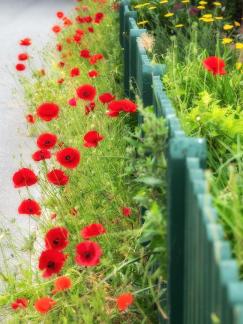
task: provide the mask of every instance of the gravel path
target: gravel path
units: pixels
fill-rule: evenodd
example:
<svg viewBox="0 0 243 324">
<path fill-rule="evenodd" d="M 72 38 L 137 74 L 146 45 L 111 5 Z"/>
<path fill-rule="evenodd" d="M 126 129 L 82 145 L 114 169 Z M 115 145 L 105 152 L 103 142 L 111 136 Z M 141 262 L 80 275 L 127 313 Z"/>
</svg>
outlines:
<svg viewBox="0 0 243 324">
<path fill-rule="evenodd" d="M 67 14 L 74 5 L 74 1 L 70 0 L 7 0 L 5 1 L 0 1 L 0 113 L 0 273 L 7 270 L 10 264 L 14 264 L 15 255 L 15 247 L 12 251 L 11 246 L 13 241 L 8 239 L 10 232 L 14 237 L 19 247 L 20 246 L 24 236 L 28 237 L 29 231 L 33 232 L 35 225 L 34 221 L 29 222 L 29 218 L 25 216 L 21 216 L 17 215 L 17 209 L 21 199 L 18 190 L 13 188 L 11 180 L 12 175 L 21 165 L 26 166 L 33 165 L 31 159 L 31 155 L 35 148 L 34 138 L 28 137 L 25 119 L 25 105 L 23 100 L 18 100 L 19 96 L 14 95 L 14 91 L 18 88 L 18 94 L 21 91 L 16 82 L 16 76 L 15 65 L 17 62 L 17 54 L 24 50 L 26 50 L 18 45 L 19 40 L 26 37 L 30 37 L 34 44 L 28 49 L 28 53 L 42 48 L 53 36 L 51 30 L 52 25 L 56 22 L 55 15 L 56 11 L 62 10 Z M 21 197 L 29 197 L 24 188 L 21 192 Z M 38 191 L 35 189 L 34 195 L 38 198 Z M 8 266 L 6 266 L 6 260 L 8 260 Z"/>
</svg>

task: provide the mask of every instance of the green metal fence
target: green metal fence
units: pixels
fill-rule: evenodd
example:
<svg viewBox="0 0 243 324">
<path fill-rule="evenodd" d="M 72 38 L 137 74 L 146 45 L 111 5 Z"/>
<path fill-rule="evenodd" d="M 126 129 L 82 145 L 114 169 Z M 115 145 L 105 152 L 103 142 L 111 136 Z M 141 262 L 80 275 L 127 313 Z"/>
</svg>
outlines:
<svg viewBox="0 0 243 324">
<path fill-rule="evenodd" d="M 229 243 L 224 238 L 223 227 L 217 222 L 218 217 L 207 190 L 207 185 L 204 171 L 207 155 L 205 139 L 187 137 L 182 129 L 174 108 L 166 94 L 161 78 L 165 70 L 164 65 L 152 65 L 145 50 L 138 41 L 138 37 L 147 30 L 138 28 L 136 21 L 136 12 L 129 9 L 129 0 L 122 0 L 120 6 L 120 42 L 124 52 L 124 89 L 127 96 L 133 98 L 131 87 L 135 85 L 145 107 L 153 104 L 157 116 L 164 116 L 167 122 L 169 134 L 167 157 L 168 167 L 168 252 L 169 256 L 168 293 L 167 304 L 169 312 L 169 323 L 174 324 L 243 324 L 243 283 L 239 279 L 238 267 L 232 255 Z M 160 323 L 167 322 L 161 318 Z M 142 122 L 140 117 L 138 123 Z"/>
</svg>

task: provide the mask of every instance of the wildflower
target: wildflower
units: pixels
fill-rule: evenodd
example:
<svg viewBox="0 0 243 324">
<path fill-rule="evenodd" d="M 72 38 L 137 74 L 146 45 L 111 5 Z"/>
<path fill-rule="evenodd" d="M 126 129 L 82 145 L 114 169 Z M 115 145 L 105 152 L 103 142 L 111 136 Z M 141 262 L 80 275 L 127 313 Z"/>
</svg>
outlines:
<svg viewBox="0 0 243 324">
<path fill-rule="evenodd" d="M 206 70 L 210 71 L 213 75 L 218 75 L 216 74 L 222 75 L 226 74 L 226 72 L 224 68 L 225 66 L 225 61 L 215 56 L 212 56 L 207 58 L 203 61 L 203 64 Z"/>
<path fill-rule="evenodd" d="M 57 18 L 62 19 L 64 17 L 64 13 L 62 11 L 58 11 L 56 14 Z"/>
<path fill-rule="evenodd" d="M 58 84 L 62 84 L 64 82 L 64 78 L 60 78 L 62 79 L 58 79 L 57 82 Z"/>
<path fill-rule="evenodd" d="M 237 49 L 241 49 L 239 50 L 243 49 L 243 43 L 239 43 L 239 42 L 235 44 L 235 48 Z"/>
<path fill-rule="evenodd" d="M 51 229 L 46 233 L 45 238 L 45 244 L 47 249 L 52 249 L 57 251 L 61 251 L 64 249 L 65 249 L 69 242 L 68 239 L 68 232 L 66 228 L 64 227 L 56 227 Z"/>
<path fill-rule="evenodd" d="M 31 215 L 40 216 L 41 214 L 41 209 L 39 204 L 34 200 L 30 199 L 27 199 L 22 201 L 18 208 L 18 213 L 21 214 Z"/>
<path fill-rule="evenodd" d="M 22 53 L 18 55 L 18 60 L 20 61 L 24 61 L 28 59 L 29 57 L 27 53 Z"/>
<path fill-rule="evenodd" d="M 28 304 L 28 300 L 25 298 L 17 298 L 13 303 L 12 301 L 11 308 L 14 310 L 23 309 L 27 308 Z"/>
<path fill-rule="evenodd" d="M 94 33 L 94 28 L 92 27 L 88 27 L 88 31 L 91 33 Z"/>
<path fill-rule="evenodd" d="M 99 12 L 95 14 L 94 22 L 98 24 L 104 19 L 104 14 L 100 12 Z"/>
<path fill-rule="evenodd" d="M 88 72 L 88 76 L 92 78 L 94 78 L 98 76 L 99 74 L 96 70 L 92 70 Z"/>
<path fill-rule="evenodd" d="M 23 39 L 18 43 L 22 46 L 29 46 L 33 43 L 32 42 L 30 38 L 25 38 Z"/>
<path fill-rule="evenodd" d="M 98 224 L 94 223 L 83 228 L 81 232 L 81 236 L 86 240 L 103 234 L 107 232 L 106 231 L 102 224 Z"/>
<path fill-rule="evenodd" d="M 199 1 L 199 5 L 207 5 L 208 2 L 206 1 Z"/>
<path fill-rule="evenodd" d="M 134 8 L 137 9 L 150 5 L 150 4 L 148 1 L 147 3 L 139 4 L 135 5 Z M 168 2 L 168 1 L 167 0 L 167 2 Z"/>
<path fill-rule="evenodd" d="M 168 3 L 168 0 L 164 0 L 160 1 L 160 4 L 164 4 Z"/>
<path fill-rule="evenodd" d="M 201 6 L 197 6 L 197 9 L 201 10 L 205 9 L 205 6 L 199 5 Z"/>
<path fill-rule="evenodd" d="M 97 147 L 98 143 L 104 139 L 104 137 L 100 135 L 97 131 L 91 131 L 87 132 L 84 136 L 84 138 L 83 138 L 85 143 L 84 144 L 85 147 Z"/>
<path fill-rule="evenodd" d="M 38 162 L 42 160 L 49 159 L 51 158 L 51 152 L 45 149 L 41 149 L 43 150 L 39 150 L 34 153 L 33 152 L 32 159 L 37 162 Z"/>
<path fill-rule="evenodd" d="M 182 0 L 181 2 L 185 4 L 191 3 L 190 2 L 190 0 Z"/>
<path fill-rule="evenodd" d="M 100 258 L 102 255 L 102 250 L 99 244 L 95 242 L 89 241 L 79 243 L 76 247 L 76 254 L 75 261 L 78 265 L 83 266 L 89 267 L 98 265 L 100 262 Z"/>
<path fill-rule="evenodd" d="M 79 68 L 76 67 L 74 68 L 70 71 L 70 75 L 71 77 L 75 77 L 80 75 L 80 71 Z"/>
<path fill-rule="evenodd" d="M 166 17 L 166 18 L 174 16 L 174 13 L 170 12 L 167 13 L 163 16 Z"/>
<path fill-rule="evenodd" d="M 73 107 L 76 107 L 77 106 L 77 102 L 76 98 L 71 98 L 70 100 L 69 98 L 68 104 Z"/>
<path fill-rule="evenodd" d="M 80 51 L 80 57 L 86 58 L 90 58 L 90 51 L 88 49 L 84 49 Z"/>
<path fill-rule="evenodd" d="M 229 44 L 233 42 L 233 39 L 231 38 L 223 38 L 222 43 L 222 44 L 226 45 L 224 44 Z"/>
<path fill-rule="evenodd" d="M 115 98 L 115 96 L 114 96 L 110 93 L 107 92 L 102 94 L 99 96 L 99 101 L 104 104 L 107 103 L 108 103 L 114 100 Z"/>
<path fill-rule="evenodd" d="M 84 100 L 87 101 L 93 101 L 96 95 L 96 88 L 89 84 L 85 84 L 76 89 L 76 92 L 79 98 Z"/>
<path fill-rule="evenodd" d="M 222 16 L 215 16 L 214 18 L 217 20 L 223 20 L 224 17 Z"/>
<path fill-rule="evenodd" d="M 147 20 L 143 20 L 145 21 L 141 21 L 137 23 L 138 26 L 147 24 L 148 23 L 150 22 Z"/>
<path fill-rule="evenodd" d="M 223 27 L 223 29 L 227 31 L 228 30 L 232 30 L 230 29 L 234 28 L 234 26 L 229 24 L 225 24 Z"/>
<path fill-rule="evenodd" d="M 42 133 L 37 139 L 37 146 L 41 149 L 49 149 L 53 148 L 56 144 L 57 140 L 57 136 L 55 134 L 49 133 Z"/>
<path fill-rule="evenodd" d="M 34 172 L 31 170 L 27 168 L 23 168 L 14 173 L 12 179 L 15 188 L 18 188 L 26 186 L 31 186 L 37 183 L 38 179 Z"/>
<path fill-rule="evenodd" d="M 64 171 L 57 169 L 53 169 L 55 170 L 50 171 L 47 175 L 48 182 L 53 184 L 57 186 L 63 186 L 67 184 L 69 180 L 69 178 L 65 173 Z"/>
<path fill-rule="evenodd" d="M 26 120 L 27 122 L 32 124 L 35 123 L 35 119 L 33 115 L 32 114 L 28 114 L 27 116 L 26 114 Z"/>
<path fill-rule="evenodd" d="M 132 212 L 132 209 L 129 207 L 124 207 L 123 206 L 122 211 L 123 216 L 127 217 L 131 216 Z"/>
<path fill-rule="evenodd" d="M 52 27 L 52 31 L 57 34 L 58 33 L 61 31 L 61 27 L 57 25 L 56 25 Z"/>
<path fill-rule="evenodd" d="M 234 20 L 234 24 L 236 27 L 240 27 L 241 25 L 239 22 L 235 21 Z"/>
<path fill-rule="evenodd" d="M 23 71 L 27 68 L 26 67 L 24 64 L 20 63 L 17 63 L 19 64 L 16 64 L 16 70 L 19 71 Z"/>
<path fill-rule="evenodd" d="M 78 150 L 74 148 L 70 147 L 69 147 L 61 150 L 56 153 L 56 158 L 59 163 L 63 166 L 67 168 L 72 169 L 77 167 L 80 161 L 80 154 Z"/>
<path fill-rule="evenodd" d="M 51 275 L 57 274 L 60 272 L 64 264 L 67 257 L 67 256 L 62 253 L 62 252 L 51 249 L 46 249 L 48 250 L 43 251 L 40 256 L 39 259 L 39 269 L 43 271 L 42 277 L 47 278 L 53 276 Z"/>
<path fill-rule="evenodd" d="M 134 299 L 133 295 L 130 293 L 125 293 L 117 297 L 117 301 L 116 299 L 118 309 L 120 310 L 118 311 L 124 311 L 133 303 Z"/>
<path fill-rule="evenodd" d="M 109 103 L 108 107 L 108 111 L 109 110 L 107 114 L 111 117 L 115 117 L 118 116 L 121 111 L 133 113 L 136 112 L 137 107 L 136 104 L 131 101 L 127 99 L 123 99 L 121 100 L 113 101 Z"/>
<path fill-rule="evenodd" d="M 95 107 L 95 103 L 94 102 L 90 102 L 89 104 L 85 106 L 85 114 L 87 115 L 92 111 L 93 111 Z"/>
<path fill-rule="evenodd" d="M 243 64 L 242 62 L 237 62 L 236 65 L 236 69 L 239 70 L 242 68 Z"/>
<path fill-rule="evenodd" d="M 53 119 L 58 117 L 59 111 L 59 107 L 58 105 L 54 103 L 47 102 L 42 104 L 37 108 L 37 113 L 38 117 L 45 121 L 50 121 Z"/>
<path fill-rule="evenodd" d="M 220 2 L 213 2 L 213 5 L 217 7 L 223 6 L 222 5 L 222 3 Z"/>
<path fill-rule="evenodd" d="M 56 303 L 52 298 L 48 297 L 43 297 L 39 299 L 35 302 L 35 308 L 39 313 L 44 314 L 48 313 L 55 305 Z"/>
<path fill-rule="evenodd" d="M 60 51 L 58 52 L 62 51 L 62 44 L 57 44 L 56 47 L 57 51 Z"/>
<path fill-rule="evenodd" d="M 54 285 L 55 289 L 51 292 L 54 294 L 58 292 L 67 290 L 71 288 L 72 284 L 72 283 L 71 279 L 66 276 L 62 276 L 62 277 L 57 278 L 55 282 L 54 281 Z"/>
</svg>

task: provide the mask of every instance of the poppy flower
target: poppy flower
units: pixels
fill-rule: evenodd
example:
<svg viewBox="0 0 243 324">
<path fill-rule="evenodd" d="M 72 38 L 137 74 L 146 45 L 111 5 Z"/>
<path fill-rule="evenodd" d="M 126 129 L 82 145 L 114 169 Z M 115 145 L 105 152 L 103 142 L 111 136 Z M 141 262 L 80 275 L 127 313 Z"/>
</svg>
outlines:
<svg viewBox="0 0 243 324">
<path fill-rule="evenodd" d="M 99 74 L 96 70 L 92 70 L 88 72 L 88 76 L 92 78 L 94 78 L 98 76 Z"/>
<path fill-rule="evenodd" d="M 48 313 L 55 305 L 57 303 L 52 298 L 48 297 L 43 297 L 39 299 L 35 302 L 35 308 L 39 313 L 44 314 Z"/>
<path fill-rule="evenodd" d="M 85 240 L 91 238 L 91 237 L 95 237 L 103 234 L 107 232 L 106 231 L 102 224 L 96 223 L 98 224 L 94 223 L 83 228 L 81 232 L 81 235 Z"/>
<path fill-rule="evenodd" d="M 42 104 L 37 108 L 37 114 L 39 117 L 40 118 L 45 121 L 50 121 L 53 119 L 58 117 L 59 111 L 59 107 L 58 105 L 54 103 L 47 102 Z"/>
<path fill-rule="evenodd" d="M 53 276 L 51 275 L 57 274 L 60 272 L 64 264 L 67 257 L 67 256 L 62 253 L 62 252 L 51 249 L 46 249 L 48 250 L 43 251 L 40 256 L 39 259 L 39 269 L 43 271 L 42 277 L 47 278 Z"/>
<path fill-rule="evenodd" d="M 62 19 L 64 17 L 64 13 L 62 11 L 58 11 L 56 14 L 57 18 Z"/>
<path fill-rule="evenodd" d="M 62 227 L 56 227 L 51 229 L 46 233 L 45 238 L 45 244 L 47 249 L 51 249 L 59 251 L 62 251 L 68 244 L 68 232 L 66 228 Z"/>
<path fill-rule="evenodd" d="M 77 34 L 76 33 L 73 37 L 73 41 L 78 44 L 79 44 L 82 38 L 82 36 Z"/>
<path fill-rule="evenodd" d="M 99 264 L 100 262 L 100 258 L 102 254 L 102 250 L 99 244 L 95 242 L 89 241 L 79 243 L 76 247 L 76 255 L 75 260 L 78 265 L 89 267 L 90 266 L 95 266 Z"/>
<path fill-rule="evenodd" d="M 27 53 L 22 53 L 18 55 L 18 60 L 20 61 L 24 61 L 28 59 L 29 57 Z"/>
<path fill-rule="evenodd" d="M 85 134 L 84 138 L 83 138 L 85 143 L 84 144 L 85 147 L 97 147 L 98 143 L 104 139 L 104 137 L 100 135 L 97 131 L 90 131 Z"/>
<path fill-rule="evenodd" d="M 68 147 L 70 148 L 65 148 L 61 150 L 56 153 L 56 158 L 59 163 L 63 166 L 67 168 L 72 169 L 77 167 L 80 161 L 80 154 L 78 150 L 74 148 Z"/>
<path fill-rule="evenodd" d="M 65 173 L 64 171 L 57 169 L 53 169 L 55 170 L 50 171 L 47 175 L 48 182 L 53 184 L 57 186 L 63 186 L 67 184 L 69 180 L 69 178 Z"/>
<path fill-rule="evenodd" d="M 55 289 L 51 292 L 53 293 L 54 293 L 54 294 L 58 292 L 67 290 L 71 288 L 72 284 L 72 283 L 71 279 L 65 276 L 63 276 L 58 278 L 57 278 L 55 282 L 54 281 L 54 285 Z"/>
<path fill-rule="evenodd" d="M 39 204 L 34 200 L 30 199 L 27 199 L 22 201 L 18 208 L 18 213 L 20 214 L 33 215 L 40 216 L 41 214 L 41 208 Z"/>
<path fill-rule="evenodd" d="M 76 98 L 72 98 L 68 100 L 68 104 L 73 107 L 76 107 L 77 106 L 77 102 Z"/>
<path fill-rule="evenodd" d="M 94 28 L 92 27 L 88 27 L 88 31 L 91 33 L 95 32 L 94 31 Z"/>
<path fill-rule="evenodd" d="M 63 21 L 65 27 L 72 25 L 72 20 L 67 17 L 65 17 L 64 16 Z"/>
<path fill-rule="evenodd" d="M 84 49 L 80 51 L 80 57 L 87 58 L 91 57 L 90 56 L 90 51 L 88 49 Z"/>
<path fill-rule="evenodd" d="M 102 59 L 103 59 L 103 55 L 99 53 L 97 54 L 95 54 L 89 58 L 89 63 L 92 65 L 96 64 L 97 62 L 98 61 Z"/>
<path fill-rule="evenodd" d="M 133 303 L 134 299 L 133 295 L 130 293 L 124 293 L 117 297 L 117 301 L 116 299 L 118 309 L 120 310 L 118 311 L 124 311 Z"/>
<path fill-rule="evenodd" d="M 85 114 L 87 115 L 92 111 L 94 110 L 95 106 L 95 102 L 90 102 L 89 104 L 85 106 Z"/>
<path fill-rule="evenodd" d="M 131 216 L 132 212 L 132 209 L 129 207 L 124 207 L 123 206 L 122 211 L 123 216 L 127 217 Z"/>
<path fill-rule="evenodd" d="M 19 44 L 22 46 L 29 46 L 33 43 L 32 42 L 30 38 L 25 38 L 21 40 L 20 40 Z"/>
<path fill-rule="evenodd" d="M 99 101 L 104 104 L 107 103 L 108 103 L 114 100 L 115 99 L 115 95 L 114 97 L 111 93 L 106 92 L 108 93 L 104 93 L 99 96 Z"/>
<path fill-rule="evenodd" d="M 76 92 L 79 98 L 84 100 L 87 101 L 93 101 L 96 95 L 96 88 L 89 84 L 85 84 L 76 89 Z"/>
<path fill-rule="evenodd" d="M 62 43 L 61 45 L 60 43 L 56 45 L 56 47 L 57 51 L 61 52 L 62 50 Z"/>
<path fill-rule="evenodd" d="M 93 22 L 92 21 L 92 17 L 91 16 L 88 16 L 84 17 L 84 22 L 89 23 Z"/>
<path fill-rule="evenodd" d="M 20 63 L 17 63 L 19 64 L 16 64 L 16 70 L 19 71 L 23 71 L 27 68 L 26 67 L 24 64 Z"/>
<path fill-rule="evenodd" d="M 11 305 L 11 308 L 14 310 L 20 309 L 24 309 L 27 308 L 28 304 L 28 300 L 25 298 L 20 298 L 16 299 Z"/>
<path fill-rule="evenodd" d="M 100 12 L 99 12 L 95 14 L 95 20 L 94 18 L 95 23 L 99 23 L 103 20 L 104 16 L 104 14 Z"/>
<path fill-rule="evenodd" d="M 108 108 L 108 115 L 112 117 L 118 116 L 120 112 L 132 113 L 136 112 L 137 107 L 135 103 L 134 103 L 128 99 L 123 99 L 121 100 L 113 101 L 109 103 Z"/>
<path fill-rule="evenodd" d="M 210 56 L 212 57 L 209 57 L 204 60 L 203 59 L 203 64 L 204 68 L 210 72 L 214 75 L 220 74 L 218 75 L 223 75 L 227 73 L 224 68 L 225 67 L 225 63 L 223 59 L 220 58 L 215 56 Z"/>
<path fill-rule="evenodd" d="M 28 186 L 31 186 L 37 183 L 38 179 L 34 172 L 31 170 L 27 168 L 23 168 L 14 173 L 12 180 L 14 184 L 14 187 L 17 188 Z"/>
<path fill-rule="evenodd" d="M 32 159 L 37 162 L 38 162 L 42 160 L 50 159 L 51 157 L 51 152 L 45 149 L 40 149 L 42 150 L 39 150 L 34 153 L 33 152 Z"/>
<path fill-rule="evenodd" d="M 75 77 L 80 75 L 80 71 L 79 68 L 75 67 L 76 68 L 71 69 L 70 74 L 71 77 Z"/>
<path fill-rule="evenodd" d="M 35 123 L 35 119 L 33 115 L 31 114 L 27 114 L 29 115 L 25 115 L 27 116 L 25 117 L 27 122 L 29 123 L 33 123 L 31 124 Z"/>
<path fill-rule="evenodd" d="M 42 133 L 37 139 L 37 146 L 41 149 L 50 149 L 54 147 L 57 141 L 57 136 L 51 133 Z"/>
<path fill-rule="evenodd" d="M 58 84 L 62 84 L 64 82 L 64 78 L 60 78 L 62 79 L 58 79 L 57 82 Z"/>
<path fill-rule="evenodd" d="M 61 27 L 57 25 L 56 25 L 52 27 L 52 31 L 57 34 L 58 33 L 61 31 Z"/>
</svg>

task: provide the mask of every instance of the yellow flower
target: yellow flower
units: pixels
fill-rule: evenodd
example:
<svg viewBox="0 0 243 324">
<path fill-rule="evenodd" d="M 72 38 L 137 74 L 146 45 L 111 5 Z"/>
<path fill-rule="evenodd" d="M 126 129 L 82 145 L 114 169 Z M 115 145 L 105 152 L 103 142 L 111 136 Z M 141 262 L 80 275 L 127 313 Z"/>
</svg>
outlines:
<svg viewBox="0 0 243 324">
<path fill-rule="evenodd" d="M 223 18 L 223 16 L 218 16 L 214 17 L 216 20 L 222 20 Z"/>
<path fill-rule="evenodd" d="M 197 6 L 197 10 L 198 9 L 202 10 L 205 9 L 205 6 L 199 5 L 201 6 Z"/>
<path fill-rule="evenodd" d="M 201 17 L 206 18 L 212 18 L 213 17 L 212 14 L 205 14 Z"/>
<path fill-rule="evenodd" d="M 184 26 L 183 24 L 179 24 L 175 25 L 176 28 L 180 28 Z"/>
<path fill-rule="evenodd" d="M 239 43 L 239 42 L 235 44 L 235 48 L 237 49 L 241 49 L 239 50 L 243 49 L 243 43 Z"/>
<path fill-rule="evenodd" d="M 160 4 L 163 4 L 168 3 L 168 0 L 164 0 L 160 1 Z"/>
<path fill-rule="evenodd" d="M 226 30 L 230 30 L 235 26 L 228 24 L 227 24 L 223 26 L 223 29 Z"/>
<path fill-rule="evenodd" d="M 153 10 L 157 8 L 156 6 L 153 6 L 148 8 L 149 10 Z"/>
<path fill-rule="evenodd" d="M 223 38 L 222 43 L 223 44 L 228 44 L 232 43 L 233 39 L 231 38 Z"/>
<path fill-rule="evenodd" d="M 207 1 L 199 1 L 199 5 L 207 5 Z"/>
<path fill-rule="evenodd" d="M 205 22 L 210 23 L 214 21 L 214 18 L 203 18 L 199 19 Z"/>
<path fill-rule="evenodd" d="M 212 3 L 216 6 L 221 6 L 223 5 L 219 2 L 214 2 Z"/>
<path fill-rule="evenodd" d="M 182 0 L 181 2 L 185 4 L 190 3 L 190 1 L 188 0 Z"/>
<path fill-rule="evenodd" d="M 168 12 L 168 13 L 163 16 L 165 17 L 170 17 L 174 16 L 174 13 Z"/>
<path fill-rule="evenodd" d="M 151 4 L 149 3 L 142 3 L 144 4 L 139 4 L 134 6 L 135 9 L 141 8 L 147 6 Z"/>
<path fill-rule="evenodd" d="M 239 22 L 235 21 L 234 20 L 234 24 L 236 27 L 240 27 L 241 25 Z"/>
<path fill-rule="evenodd" d="M 237 62 L 236 65 L 236 69 L 239 70 L 241 69 L 243 65 L 242 62 Z"/>
<path fill-rule="evenodd" d="M 147 20 L 143 20 L 145 21 L 141 21 L 136 24 L 138 25 L 144 25 L 148 23 L 150 21 Z"/>
</svg>

